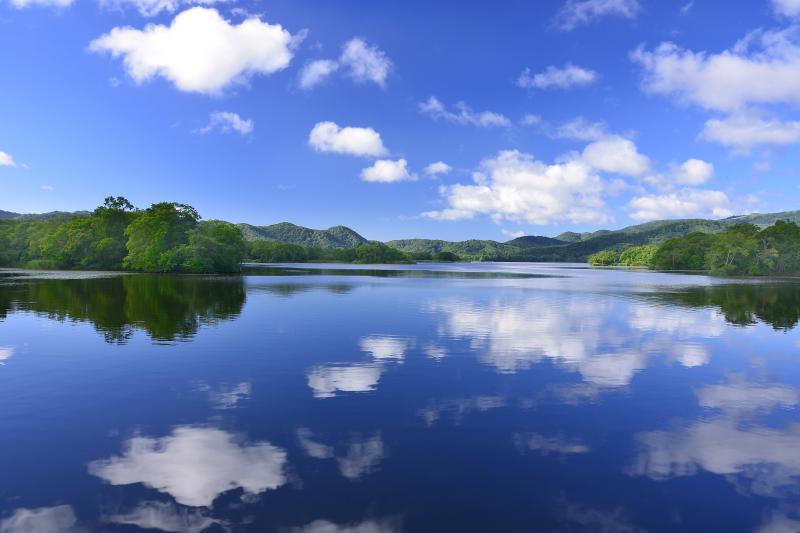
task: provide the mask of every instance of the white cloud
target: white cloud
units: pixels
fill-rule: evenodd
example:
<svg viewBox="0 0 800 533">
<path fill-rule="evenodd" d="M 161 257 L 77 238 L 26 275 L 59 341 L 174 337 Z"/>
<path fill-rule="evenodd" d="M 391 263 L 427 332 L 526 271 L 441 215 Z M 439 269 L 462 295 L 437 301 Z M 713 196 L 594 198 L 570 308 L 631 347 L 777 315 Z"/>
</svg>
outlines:
<svg viewBox="0 0 800 533">
<path fill-rule="evenodd" d="M 10 517 L 0 521 L 0 533 L 67 533 L 73 531 L 77 533 L 78 529 L 74 527 L 77 522 L 76 516 L 71 506 L 67 505 L 31 509 L 21 508 L 15 510 Z"/>
<path fill-rule="evenodd" d="M 567 0 L 556 17 L 557 24 L 562 30 L 570 31 L 581 25 L 588 24 L 597 19 L 606 16 L 620 16 L 631 19 L 635 18 L 639 14 L 640 6 L 638 0 Z"/>
<path fill-rule="evenodd" d="M 550 136 L 557 138 L 591 141 L 599 140 L 607 136 L 605 123 L 599 122 L 589 122 L 582 117 L 577 117 L 558 126 Z"/>
<path fill-rule="evenodd" d="M 302 89 L 311 89 L 323 81 L 332 74 L 338 70 L 339 66 L 338 62 L 331 60 L 324 59 L 312 61 L 306 64 L 301 72 L 299 84 Z"/>
<path fill-rule="evenodd" d="M 367 439 L 357 434 L 352 435 L 348 443 L 346 453 L 338 456 L 334 452 L 334 447 L 314 440 L 312 432 L 306 428 L 301 428 L 297 431 L 299 443 L 308 456 L 318 459 L 336 459 L 341 474 L 348 479 L 357 479 L 374 471 L 385 455 L 383 442 L 380 432 Z"/>
<path fill-rule="evenodd" d="M 407 166 L 407 161 L 404 159 L 399 159 L 395 161 L 391 160 L 376 160 L 373 165 L 362 170 L 361 175 L 362 180 L 369 182 L 391 183 L 402 181 L 413 181 L 417 179 L 417 175 L 409 173 Z"/>
<path fill-rule="evenodd" d="M 19 9 L 35 6 L 41 7 L 64 8 L 70 6 L 73 2 L 73 0 L 10 0 L 11 5 Z"/>
<path fill-rule="evenodd" d="M 532 155 L 512 150 L 500 152 L 496 157 L 485 159 L 481 164 L 481 171 L 474 175 L 474 184 L 457 184 L 439 189 L 449 204 L 448 209 L 423 213 L 427 217 L 440 220 L 468 219 L 481 214 L 490 215 L 495 221 L 504 220 L 544 225 L 560 221 L 570 221 L 574 223 L 602 223 L 608 220 L 601 197 L 602 183 L 600 178 L 587 163 L 577 158 L 549 165 L 534 159 Z"/>
<path fill-rule="evenodd" d="M 130 512 L 111 515 L 105 521 L 125 525 L 134 525 L 143 529 L 156 529 L 162 531 L 180 533 L 199 533 L 218 523 L 218 521 L 206 515 L 202 510 L 185 508 L 170 502 L 144 501 Z"/>
<path fill-rule="evenodd" d="M 41 190 L 49 192 L 54 190 L 54 187 L 49 185 L 41 185 L 40 188 Z"/>
<path fill-rule="evenodd" d="M 11 346 L 0 346 L 0 365 L 4 364 L 5 362 L 12 357 L 15 351 L 15 348 Z"/>
<path fill-rule="evenodd" d="M 800 529 L 800 520 L 794 519 L 781 512 L 772 512 L 762 524 L 755 531 L 755 533 L 797 533 Z"/>
<path fill-rule="evenodd" d="M 307 375 L 308 386 L 312 389 L 315 398 L 327 398 L 336 396 L 337 392 L 373 392 L 377 386 L 383 371 L 381 366 L 373 364 L 355 364 L 351 365 L 318 366 L 312 368 Z"/>
<path fill-rule="evenodd" d="M 0 166 L 16 167 L 16 164 L 12 157 L 8 153 L 1 151 L 0 152 Z"/>
<path fill-rule="evenodd" d="M 648 172 L 650 165 L 649 159 L 637 151 L 637 147 L 631 140 L 615 135 L 611 135 L 594 142 L 585 147 L 582 157 L 585 162 L 594 168 L 601 171 L 621 174 L 634 177 L 638 177 Z"/>
<path fill-rule="evenodd" d="M 134 437 L 128 441 L 123 455 L 89 463 L 89 472 L 114 485 L 142 483 L 159 491 L 170 494 L 178 503 L 189 506 L 211 506 L 215 498 L 224 492 L 241 486 L 246 494 L 258 494 L 267 490 L 278 488 L 286 482 L 284 471 L 287 452 L 266 442 L 246 444 L 240 442 L 231 434 L 220 429 L 184 426 L 175 428 L 171 434 L 162 438 Z"/>
<path fill-rule="evenodd" d="M 393 520 L 385 520 L 381 521 L 375 520 L 367 520 L 356 523 L 339 525 L 329 521 L 323 520 L 316 520 L 304 526 L 291 529 L 292 533 L 398 533 L 402 531 L 400 525 Z"/>
<path fill-rule="evenodd" d="M 674 180 L 677 184 L 690 185 L 699 185 L 705 183 L 713 177 L 714 173 L 714 169 L 713 165 L 702 160 L 692 158 L 687 160 L 678 167 L 673 174 Z"/>
<path fill-rule="evenodd" d="M 339 61 L 350 77 L 358 83 L 372 82 L 382 87 L 385 86 L 385 81 L 392 69 L 392 63 L 388 58 L 385 53 L 375 46 L 371 46 L 359 38 L 353 38 L 344 45 Z"/>
<path fill-rule="evenodd" d="M 419 104 L 419 108 L 422 113 L 428 115 L 437 120 L 441 119 L 450 122 L 461 125 L 473 125 L 481 127 L 506 127 L 511 125 L 511 121 L 508 118 L 501 114 L 489 111 L 475 112 L 463 102 L 456 102 L 454 111 L 447 110 L 443 103 L 431 95 L 428 100 Z"/>
<path fill-rule="evenodd" d="M 359 342 L 360 349 L 370 355 L 373 359 L 380 360 L 390 359 L 401 360 L 405 358 L 405 352 L 409 347 L 410 343 L 408 339 L 390 336 L 376 335 L 362 338 Z"/>
<path fill-rule="evenodd" d="M 752 104 L 800 104 L 800 46 L 798 42 L 799 27 L 793 27 L 778 31 L 756 31 L 749 34 L 732 48 L 719 53 L 695 52 L 684 49 L 672 43 L 662 43 L 651 52 L 640 46 L 630 57 L 643 68 L 642 88 L 647 92 L 674 96 L 680 101 L 699 105 L 705 108 L 726 111 L 736 111 Z"/>
<path fill-rule="evenodd" d="M 448 174 L 452 170 L 451 166 L 442 161 L 438 161 L 425 166 L 424 173 L 429 176 L 437 176 L 441 174 Z"/>
<path fill-rule="evenodd" d="M 526 235 L 526 232 L 522 230 L 514 231 L 503 228 L 501 228 L 501 233 L 505 235 L 513 238 L 517 238 L 522 237 Z"/>
<path fill-rule="evenodd" d="M 520 122 L 524 126 L 531 126 L 540 124 L 542 122 L 542 118 L 538 115 L 532 114 L 525 114 Z"/>
<path fill-rule="evenodd" d="M 771 119 L 752 112 L 737 113 L 723 119 L 711 119 L 706 122 L 701 137 L 707 140 L 715 142 L 739 152 L 747 152 L 759 145 L 786 145 L 800 142 L 800 121 L 790 121 L 784 122 L 778 119 Z"/>
<path fill-rule="evenodd" d="M 598 74 L 594 71 L 577 66 L 568 62 L 564 67 L 560 68 L 553 66 L 548 66 L 543 72 L 537 73 L 532 75 L 530 69 L 525 69 L 520 75 L 517 81 L 517 85 L 522 88 L 535 89 L 548 89 L 553 88 L 564 89 L 568 89 L 572 87 L 589 85 L 595 82 L 598 78 Z"/>
<path fill-rule="evenodd" d="M 237 407 L 240 403 L 249 399 L 251 394 L 251 384 L 248 382 L 242 382 L 232 387 L 222 386 L 216 390 L 212 390 L 207 384 L 201 384 L 197 389 L 208 393 L 209 401 L 214 409 L 231 409 Z"/>
<path fill-rule="evenodd" d="M 236 132 L 242 135 L 247 135 L 253 132 L 254 126 L 253 120 L 248 119 L 244 119 L 236 113 L 231 112 L 215 111 L 210 114 L 208 124 L 196 132 L 203 134 L 209 133 L 213 131 L 219 131 L 225 133 Z"/>
<path fill-rule="evenodd" d="M 776 14 L 792 18 L 800 16 L 800 0 L 771 0 L 772 6 Z"/>
<path fill-rule="evenodd" d="M 697 391 L 699 403 L 703 407 L 719 409 L 727 413 L 745 413 L 753 411 L 769 411 L 775 407 L 790 408 L 800 404 L 800 391 L 786 385 L 749 383 L 742 380 L 733 380 L 729 383 L 707 385 Z"/>
<path fill-rule="evenodd" d="M 633 198 L 629 203 L 632 219 L 642 221 L 665 219 L 698 217 L 709 218 L 724 218 L 732 215 L 731 203 L 726 194 L 720 191 L 689 188 L 685 188 L 676 192 L 660 195 L 646 195 Z"/>
<path fill-rule="evenodd" d="M 309 136 L 309 145 L 317 151 L 338 153 L 369 157 L 379 157 L 388 153 L 378 133 L 371 128 L 351 127 L 340 128 L 335 122 L 319 122 L 314 127 Z"/>
<path fill-rule="evenodd" d="M 101 0 L 101 5 L 117 9 L 123 9 L 127 7 L 134 7 L 142 16 L 149 17 L 153 17 L 163 12 L 173 13 L 180 7 L 184 5 L 210 5 L 218 3 L 224 3 L 232 0 Z"/>
<path fill-rule="evenodd" d="M 280 25 L 263 22 L 257 18 L 249 18 L 238 24 L 231 24 L 213 8 L 193 7 L 176 15 L 170 26 L 151 24 L 141 30 L 129 27 L 118 27 L 91 42 L 90 50 L 96 52 L 109 52 L 115 57 L 123 57 L 127 73 L 139 84 L 159 75 L 173 83 L 179 90 L 209 94 L 218 94 L 229 85 L 246 82 L 254 74 L 271 74 L 287 67 L 293 56 L 292 48 L 296 43 L 291 34 Z"/>
</svg>

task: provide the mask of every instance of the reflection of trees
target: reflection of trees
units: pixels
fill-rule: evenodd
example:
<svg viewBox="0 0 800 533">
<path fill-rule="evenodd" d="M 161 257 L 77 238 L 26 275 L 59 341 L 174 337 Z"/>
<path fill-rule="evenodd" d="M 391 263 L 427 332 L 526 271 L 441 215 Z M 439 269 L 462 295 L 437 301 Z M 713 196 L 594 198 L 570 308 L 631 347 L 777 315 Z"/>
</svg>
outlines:
<svg viewBox="0 0 800 533">
<path fill-rule="evenodd" d="M 676 292 L 658 294 L 657 298 L 692 307 L 714 307 L 719 308 L 728 322 L 738 325 L 751 325 L 760 320 L 771 325 L 775 330 L 791 330 L 800 320 L 800 285 L 787 283 L 785 284 L 727 284 L 708 287 L 698 287 Z"/>
<path fill-rule="evenodd" d="M 9 311 L 30 311 L 52 319 L 91 322 L 108 342 L 125 342 L 132 334 L 134 329 L 143 329 L 153 340 L 170 341 L 191 338 L 201 325 L 208 325 L 237 317 L 245 301 L 245 288 L 240 278 L 206 278 L 186 276 L 166 276 L 132 275 L 94 279 L 43 279 L 0 287 L 0 317 L 4 317 Z"/>
</svg>

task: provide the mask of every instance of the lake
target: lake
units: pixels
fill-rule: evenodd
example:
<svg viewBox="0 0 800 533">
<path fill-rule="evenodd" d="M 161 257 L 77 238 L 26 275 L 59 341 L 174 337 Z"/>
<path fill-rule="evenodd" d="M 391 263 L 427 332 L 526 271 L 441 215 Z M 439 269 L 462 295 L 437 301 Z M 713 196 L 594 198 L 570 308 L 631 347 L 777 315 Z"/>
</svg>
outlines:
<svg viewBox="0 0 800 533">
<path fill-rule="evenodd" d="M 243 277 L 208 277 L 0 271 L 0 532 L 99 531 L 270 531 L 376 533 L 407 531 L 726 531 L 794 532 L 800 526 L 800 282 L 717 279 L 704 276 L 586 268 L 582 265 L 528 264 L 459 264 L 396 266 L 248 266 Z"/>
</svg>

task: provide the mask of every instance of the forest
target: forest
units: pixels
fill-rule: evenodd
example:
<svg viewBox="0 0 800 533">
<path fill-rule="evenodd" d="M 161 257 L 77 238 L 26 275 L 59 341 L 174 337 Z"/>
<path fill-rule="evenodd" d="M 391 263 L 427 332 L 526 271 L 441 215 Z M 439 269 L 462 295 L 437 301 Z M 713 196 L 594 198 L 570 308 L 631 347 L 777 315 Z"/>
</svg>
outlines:
<svg viewBox="0 0 800 533">
<path fill-rule="evenodd" d="M 647 267 L 662 270 L 682 270 L 705 271 L 717 275 L 743 275 L 754 276 L 800 274 L 800 227 L 794 222 L 779 220 L 772 225 L 762 229 L 752 224 L 738 224 L 718 233 L 693 232 L 681 237 L 670 238 L 659 245 L 633 246 L 620 251 L 606 250 L 589 256 L 589 263 L 598 266 L 609 266 L 614 265 Z"/>
</svg>

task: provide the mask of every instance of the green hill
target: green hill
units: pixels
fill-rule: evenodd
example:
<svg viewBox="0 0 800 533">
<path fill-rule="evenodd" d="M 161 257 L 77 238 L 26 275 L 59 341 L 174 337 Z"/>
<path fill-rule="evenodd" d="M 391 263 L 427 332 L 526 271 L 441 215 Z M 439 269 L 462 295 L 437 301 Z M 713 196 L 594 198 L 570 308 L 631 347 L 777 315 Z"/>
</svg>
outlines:
<svg viewBox="0 0 800 533">
<path fill-rule="evenodd" d="M 54 211 L 45 213 L 33 214 L 23 214 L 7 211 L 0 210 L 0 219 L 9 220 L 42 220 L 67 219 L 77 217 L 85 217 L 90 215 L 91 213 L 87 211 L 65 212 L 67 211 Z"/>
<path fill-rule="evenodd" d="M 312 229 L 285 222 L 266 226 L 255 226 L 248 224 L 238 224 L 246 240 L 268 240 L 301 245 L 308 247 L 315 247 L 333 249 L 354 248 L 369 241 L 353 230 L 344 226 L 336 226 L 323 230 Z"/>
</svg>

